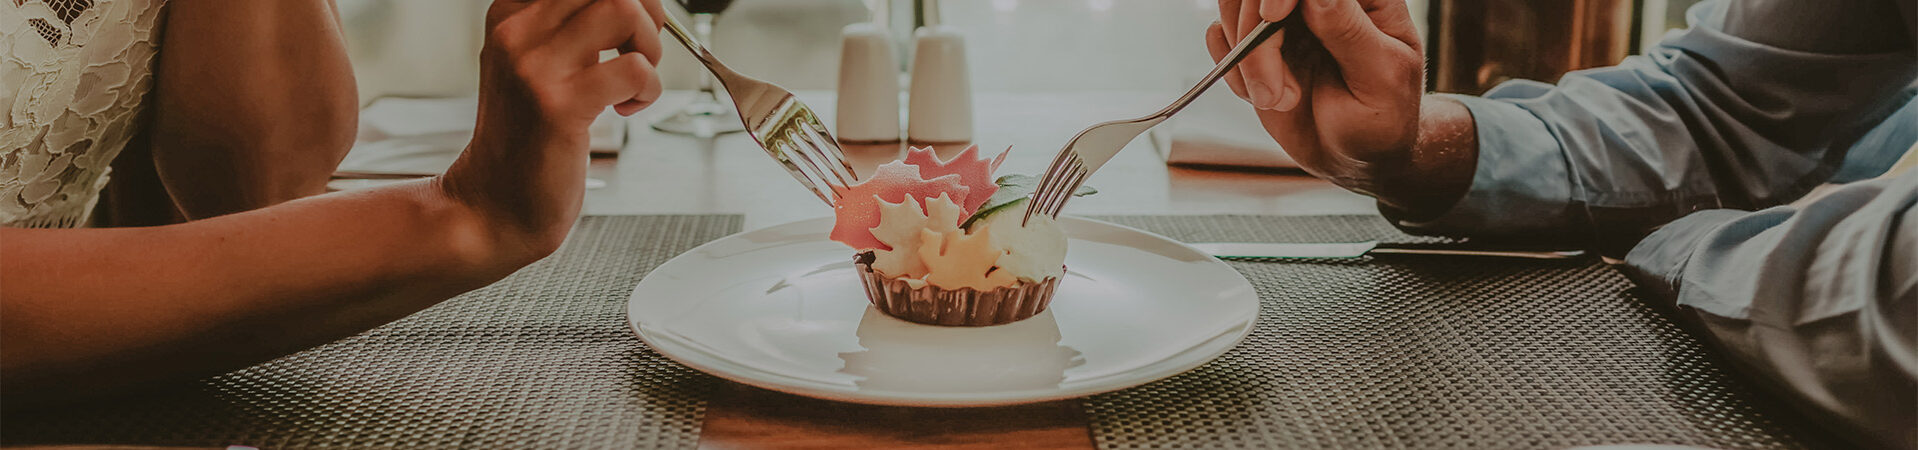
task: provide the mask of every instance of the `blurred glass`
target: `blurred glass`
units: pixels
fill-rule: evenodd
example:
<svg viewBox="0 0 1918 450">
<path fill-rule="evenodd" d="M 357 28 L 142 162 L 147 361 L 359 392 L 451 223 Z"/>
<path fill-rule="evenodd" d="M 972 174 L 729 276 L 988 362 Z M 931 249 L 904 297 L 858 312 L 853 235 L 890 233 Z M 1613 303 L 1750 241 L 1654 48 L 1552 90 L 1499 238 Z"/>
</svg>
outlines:
<svg viewBox="0 0 1918 450">
<path fill-rule="evenodd" d="M 679 2 L 689 14 L 719 14 L 726 10 L 733 2 L 733 0 L 679 0 Z"/>
<path fill-rule="evenodd" d="M 1616 64 L 1632 52 L 1633 0 L 1445 0 L 1437 4 L 1436 37 L 1433 42 L 1435 91 L 1478 94 L 1509 79 L 1529 79 L 1553 83 L 1568 71 Z"/>
<path fill-rule="evenodd" d="M 693 136 L 701 138 L 710 138 L 723 134 L 743 131 L 744 127 L 730 101 L 720 101 L 715 90 L 715 79 L 708 71 L 700 70 L 698 77 L 698 90 L 693 100 L 676 111 L 653 122 L 653 128 L 663 132 Z M 693 37 L 703 45 L 712 42 L 713 28 L 718 15 L 731 5 L 734 0 L 678 0 L 692 17 Z"/>
</svg>

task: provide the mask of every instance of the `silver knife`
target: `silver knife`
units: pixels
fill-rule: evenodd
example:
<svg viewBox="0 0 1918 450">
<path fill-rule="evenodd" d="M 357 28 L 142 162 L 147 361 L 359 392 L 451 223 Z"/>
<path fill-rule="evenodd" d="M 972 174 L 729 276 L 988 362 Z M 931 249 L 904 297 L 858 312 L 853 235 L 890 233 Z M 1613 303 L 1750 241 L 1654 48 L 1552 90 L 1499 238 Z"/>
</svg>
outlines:
<svg viewBox="0 0 1918 450">
<path fill-rule="evenodd" d="M 422 178 L 428 178 L 439 175 L 438 173 L 416 172 L 363 171 L 343 170 L 336 170 L 331 176 L 332 179 L 367 180 L 398 180 Z"/>
<path fill-rule="evenodd" d="M 1583 256 L 1586 252 L 1578 250 L 1548 251 L 1491 250 L 1381 245 L 1377 240 L 1345 243 L 1254 243 L 1230 242 L 1192 243 L 1193 247 L 1219 258 L 1251 259 L 1266 258 L 1353 258 L 1371 254 L 1396 254 L 1474 256 L 1553 260 L 1571 259 Z"/>
</svg>

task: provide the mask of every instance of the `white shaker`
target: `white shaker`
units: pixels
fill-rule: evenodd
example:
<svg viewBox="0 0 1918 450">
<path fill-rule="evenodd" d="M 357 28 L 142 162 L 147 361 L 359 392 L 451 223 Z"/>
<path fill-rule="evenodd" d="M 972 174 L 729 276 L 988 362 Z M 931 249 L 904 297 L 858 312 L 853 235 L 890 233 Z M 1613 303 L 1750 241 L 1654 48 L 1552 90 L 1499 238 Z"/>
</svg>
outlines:
<svg viewBox="0 0 1918 450">
<path fill-rule="evenodd" d="M 915 47 L 911 72 L 908 115 L 908 138 L 910 142 L 923 144 L 971 142 L 973 137 L 972 99 L 963 36 L 956 28 L 943 25 L 929 25 L 916 30 L 914 36 Z"/>
<path fill-rule="evenodd" d="M 845 27 L 842 32 L 842 49 L 838 85 L 836 111 L 836 136 L 839 140 L 851 143 L 881 143 L 896 142 L 901 139 L 899 68 L 889 33 L 883 28 L 872 23 L 856 23 Z"/>
</svg>

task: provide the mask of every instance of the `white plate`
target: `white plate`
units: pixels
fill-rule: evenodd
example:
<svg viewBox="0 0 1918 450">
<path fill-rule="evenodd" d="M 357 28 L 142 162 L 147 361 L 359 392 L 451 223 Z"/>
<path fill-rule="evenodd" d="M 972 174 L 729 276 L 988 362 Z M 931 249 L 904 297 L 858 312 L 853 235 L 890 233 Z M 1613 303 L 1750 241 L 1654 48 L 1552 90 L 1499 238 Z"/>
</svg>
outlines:
<svg viewBox="0 0 1918 450">
<path fill-rule="evenodd" d="M 1105 222 L 1069 217 L 1060 220 L 1069 237 L 1068 269 L 1047 312 L 1014 324 L 977 328 L 922 325 L 891 318 L 871 308 L 854 273 L 851 249 L 827 239 L 831 218 L 805 220 L 729 236 L 698 247 L 659 266 L 639 283 L 629 303 L 629 321 L 645 343 L 676 362 L 737 382 L 805 396 L 860 403 L 913 406 L 988 406 L 1071 398 L 1135 386 L 1181 373 L 1211 360 L 1237 344 L 1255 325 L 1259 301 L 1249 281 L 1225 264 L 1183 244 L 1158 235 Z"/>
</svg>

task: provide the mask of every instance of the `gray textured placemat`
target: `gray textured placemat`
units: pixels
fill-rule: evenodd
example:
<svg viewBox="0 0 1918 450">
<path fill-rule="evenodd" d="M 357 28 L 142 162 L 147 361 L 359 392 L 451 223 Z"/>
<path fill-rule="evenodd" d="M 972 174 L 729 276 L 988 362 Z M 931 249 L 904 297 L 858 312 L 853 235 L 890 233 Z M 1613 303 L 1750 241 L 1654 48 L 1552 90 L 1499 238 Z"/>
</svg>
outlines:
<svg viewBox="0 0 1918 450">
<path fill-rule="evenodd" d="M 1215 362 L 1168 380 L 1086 399 L 1095 441 L 1102 448 L 1214 448 L 1381 447 L 1544 448 L 1627 443 L 1687 444 L 1719 448 L 1829 447 L 1826 436 L 1729 372 L 1728 366 L 1661 311 L 1629 294 L 1630 281 L 1594 261 L 1570 264 L 1460 257 L 1396 257 L 1344 261 L 1232 262 L 1256 287 L 1262 300 L 1259 326 L 1244 343 Z M 1399 234 L 1378 217 L 1137 216 L 1104 218 L 1188 241 L 1313 242 L 1368 239 L 1423 240 Z"/>
<path fill-rule="evenodd" d="M 583 218 L 562 250 L 493 285 L 462 295 L 402 320 L 331 344 L 200 382 L 195 386 L 146 398 L 51 411 L 18 411 L 0 419 L 0 440 L 7 444 L 251 445 L 266 448 L 582 448 L 686 448 L 696 446 L 707 396 L 717 380 L 672 362 L 645 347 L 628 329 L 624 308 L 634 286 L 653 267 L 697 245 L 738 231 L 740 216 L 615 216 Z"/>
</svg>

